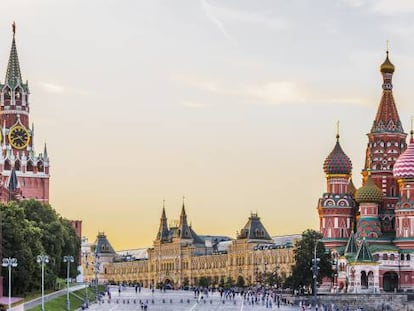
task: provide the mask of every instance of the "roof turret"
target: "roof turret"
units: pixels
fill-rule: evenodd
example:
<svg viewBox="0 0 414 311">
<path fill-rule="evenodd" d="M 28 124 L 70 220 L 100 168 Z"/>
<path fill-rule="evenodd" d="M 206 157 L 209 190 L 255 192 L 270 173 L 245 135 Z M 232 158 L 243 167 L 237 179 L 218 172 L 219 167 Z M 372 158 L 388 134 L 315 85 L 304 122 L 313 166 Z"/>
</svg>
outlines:
<svg viewBox="0 0 414 311">
<path fill-rule="evenodd" d="M 272 239 L 265 228 L 257 214 L 258 213 L 251 213 L 251 216 L 250 216 L 248 221 L 241 231 L 237 238 L 240 239 L 261 240 L 267 240 L 271 241 Z"/>
<path fill-rule="evenodd" d="M 401 179 L 410 178 L 414 178 L 414 148 L 413 131 L 412 129 L 410 135 L 411 133 L 410 141 L 408 145 L 406 150 L 400 155 L 395 163 L 393 170 L 394 177 Z"/>
<path fill-rule="evenodd" d="M 374 182 L 371 177 L 371 175 L 369 171 L 367 181 L 364 186 L 358 189 L 355 193 L 355 200 L 359 203 L 381 203 L 383 199 L 383 194 L 381 190 Z"/>
<path fill-rule="evenodd" d="M 402 126 L 393 96 L 392 91 L 393 86 L 392 83 L 392 77 L 395 69 L 394 65 L 390 62 L 389 57 L 389 52 L 387 49 L 386 55 L 386 59 L 380 67 L 381 72 L 383 77 L 383 82 L 382 86 L 383 90 L 383 93 L 373 125 L 371 129 L 371 133 L 399 133 L 404 134 Z"/>
<path fill-rule="evenodd" d="M 386 57 L 385 61 L 381 64 L 380 69 L 381 72 L 384 73 L 394 73 L 395 69 L 395 66 L 390 62 L 389 57 L 389 52 L 387 49 L 386 53 Z"/>
<path fill-rule="evenodd" d="M 16 87 L 16 86 L 20 84 L 23 85 L 22 79 L 19 62 L 16 45 L 15 38 L 16 26 L 14 21 L 12 25 L 13 32 L 13 36 L 11 49 L 9 58 L 8 63 L 5 80 L 5 84 L 8 84 L 12 89 Z"/>
<path fill-rule="evenodd" d="M 355 258 L 355 261 L 360 262 L 372 262 L 373 260 L 372 254 L 371 253 L 366 242 L 365 238 L 363 238 L 362 242 L 359 248 Z"/>
<path fill-rule="evenodd" d="M 357 245 L 354 232 L 352 231 L 347 243 L 347 244 L 344 251 L 344 255 L 349 255 L 357 253 L 358 249 L 357 250 Z"/>
<path fill-rule="evenodd" d="M 339 142 L 339 133 L 336 136 L 336 143 L 334 148 L 325 160 L 323 167 L 325 173 L 328 174 L 347 174 L 347 175 L 351 174 L 352 168 L 352 163 L 349 157 L 345 153 L 342 148 Z"/>
</svg>

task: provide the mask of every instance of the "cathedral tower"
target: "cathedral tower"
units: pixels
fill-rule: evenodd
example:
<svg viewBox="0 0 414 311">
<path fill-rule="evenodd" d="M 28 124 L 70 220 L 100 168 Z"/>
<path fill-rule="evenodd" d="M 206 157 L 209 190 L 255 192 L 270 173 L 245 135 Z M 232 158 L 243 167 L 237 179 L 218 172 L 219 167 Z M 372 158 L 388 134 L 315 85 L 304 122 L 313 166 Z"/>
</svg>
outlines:
<svg viewBox="0 0 414 311">
<path fill-rule="evenodd" d="M 29 117 L 30 107 L 28 82 L 23 82 L 17 51 L 15 37 L 15 25 L 13 22 L 13 34 L 12 43 L 4 84 L 0 84 L 0 124 L 1 128 L 0 133 L 1 148 L 0 159 L 0 170 L 1 174 L 0 185 L 0 202 L 6 202 L 11 198 L 9 185 L 11 181 L 15 184 L 18 189 L 13 189 L 13 195 L 14 199 L 35 199 L 44 202 L 48 202 L 49 198 L 49 160 L 45 144 L 44 148 L 44 152 L 36 155 L 34 148 L 34 127 L 29 125 Z M 17 180 L 11 180 L 17 177 Z"/>
<path fill-rule="evenodd" d="M 323 235 L 323 241 L 326 247 L 331 248 L 339 246 L 345 246 L 354 226 L 355 204 L 351 194 L 355 191 L 351 178 L 352 163 L 348 156 L 344 152 L 339 141 L 339 134 L 337 134 L 335 147 L 325 160 L 323 168 L 326 174 L 327 186 L 327 190 L 319 200 L 318 205 L 318 210 L 320 221 L 320 231 Z"/>
<path fill-rule="evenodd" d="M 395 219 L 396 238 L 393 242 L 402 249 L 414 249 L 414 147 L 413 130 L 411 130 L 411 135 L 408 147 L 404 153 L 397 160 L 394 167 L 394 175 L 398 182 L 399 186 L 399 199 L 395 208 Z"/>
<path fill-rule="evenodd" d="M 370 133 L 368 133 L 368 143 L 366 153 L 365 166 L 363 172 L 365 183 L 369 168 L 371 171 L 372 179 L 376 185 L 380 188 L 384 195 L 384 199 L 380 208 L 379 216 L 381 221 L 384 233 L 394 233 L 394 211 L 398 198 L 398 187 L 396 179 L 393 175 L 393 169 L 395 162 L 399 156 L 406 148 L 406 133 L 404 133 L 393 96 L 392 89 L 392 79 L 395 68 L 389 59 L 389 53 L 387 49 L 386 58 L 380 68 L 383 79 L 383 92 L 376 116 L 371 129 Z"/>
</svg>

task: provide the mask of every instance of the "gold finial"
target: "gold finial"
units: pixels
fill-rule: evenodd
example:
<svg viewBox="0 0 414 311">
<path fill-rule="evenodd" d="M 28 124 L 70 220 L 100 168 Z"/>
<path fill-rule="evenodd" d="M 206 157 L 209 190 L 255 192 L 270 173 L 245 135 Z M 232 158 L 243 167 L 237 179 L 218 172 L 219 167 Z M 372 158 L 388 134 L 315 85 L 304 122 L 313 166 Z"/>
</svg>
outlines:
<svg viewBox="0 0 414 311">
<path fill-rule="evenodd" d="M 185 197 L 183 194 L 182 199 L 182 203 L 184 207 L 185 201 Z"/>
<path fill-rule="evenodd" d="M 165 199 L 163 199 L 163 208 L 165 208 Z"/>
<path fill-rule="evenodd" d="M 386 40 L 386 52 L 388 55 L 389 51 L 389 40 Z"/>
<path fill-rule="evenodd" d="M 340 122 L 338 119 L 337 123 L 337 127 L 336 136 L 337 141 L 339 141 L 340 135 L 339 134 Z"/>
<path fill-rule="evenodd" d="M 16 25 L 15 21 L 13 21 L 12 26 L 13 36 L 15 36 L 16 29 Z"/>
<path fill-rule="evenodd" d="M 413 124 L 414 120 L 414 116 L 411 116 L 411 127 L 410 136 L 411 140 L 413 140 L 414 128 Z"/>
</svg>

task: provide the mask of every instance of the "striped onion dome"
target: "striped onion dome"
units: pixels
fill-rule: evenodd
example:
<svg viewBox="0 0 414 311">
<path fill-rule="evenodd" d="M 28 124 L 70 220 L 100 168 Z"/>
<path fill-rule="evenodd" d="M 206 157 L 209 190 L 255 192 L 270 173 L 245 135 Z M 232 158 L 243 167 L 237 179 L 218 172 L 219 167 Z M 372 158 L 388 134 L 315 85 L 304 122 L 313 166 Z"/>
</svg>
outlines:
<svg viewBox="0 0 414 311">
<path fill-rule="evenodd" d="M 345 174 L 349 175 L 352 170 L 352 163 L 349 157 L 345 153 L 342 148 L 339 142 L 339 135 L 336 135 L 337 141 L 334 148 L 325 160 L 323 167 L 325 174 Z"/>
<path fill-rule="evenodd" d="M 380 188 L 376 185 L 372 179 L 370 174 L 369 173 L 368 178 L 368 179 L 364 186 L 358 189 L 355 193 L 355 200 L 359 203 L 381 203 L 383 199 L 383 194 Z"/>
<path fill-rule="evenodd" d="M 406 150 L 400 155 L 395 163 L 393 170 L 394 177 L 399 178 L 414 178 L 414 141 L 412 137 L 411 137 L 410 141 Z"/>
</svg>

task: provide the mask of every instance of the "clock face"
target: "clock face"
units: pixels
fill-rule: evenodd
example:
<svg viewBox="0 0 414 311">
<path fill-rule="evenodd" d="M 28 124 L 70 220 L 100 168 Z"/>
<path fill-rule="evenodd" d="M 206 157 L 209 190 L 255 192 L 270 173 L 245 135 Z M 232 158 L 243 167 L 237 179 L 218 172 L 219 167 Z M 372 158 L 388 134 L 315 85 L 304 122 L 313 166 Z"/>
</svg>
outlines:
<svg viewBox="0 0 414 311">
<path fill-rule="evenodd" d="M 28 144 L 30 139 L 29 132 L 22 126 L 18 125 L 10 129 L 8 136 L 10 144 L 15 148 L 17 149 L 21 149 L 25 148 Z"/>
</svg>

